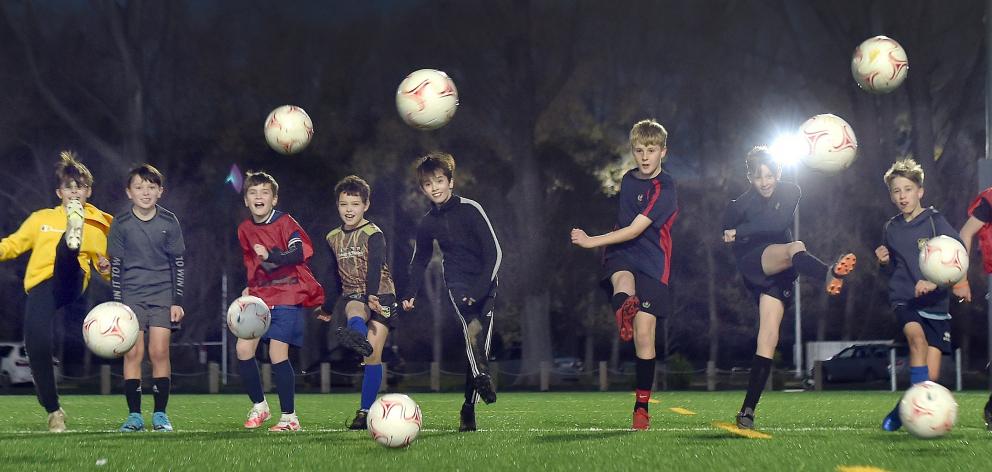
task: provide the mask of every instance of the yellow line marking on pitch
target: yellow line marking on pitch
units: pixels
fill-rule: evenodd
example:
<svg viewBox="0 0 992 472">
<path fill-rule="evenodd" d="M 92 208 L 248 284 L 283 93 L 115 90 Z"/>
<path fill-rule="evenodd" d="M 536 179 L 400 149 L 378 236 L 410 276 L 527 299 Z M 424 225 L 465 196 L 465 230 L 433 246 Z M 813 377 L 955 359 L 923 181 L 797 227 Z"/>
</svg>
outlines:
<svg viewBox="0 0 992 472">
<path fill-rule="evenodd" d="M 743 429 L 739 428 L 734 424 L 716 421 L 712 423 L 713 426 L 739 436 L 751 439 L 772 439 L 771 435 L 754 430 Z"/>
<path fill-rule="evenodd" d="M 673 408 L 669 408 L 669 410 L 677 414 L 689 416 L 696 415 L 696 413 L 690 410 L 680 407 L 671 407 Z"/>
<path fill-rule="evenodd" d="M 836 467 L 837 472 L 889 472 L 888 470 L 871 466 L 863 466 L 861 465 L 845 466 L 840 465 Z"/>
</svg>

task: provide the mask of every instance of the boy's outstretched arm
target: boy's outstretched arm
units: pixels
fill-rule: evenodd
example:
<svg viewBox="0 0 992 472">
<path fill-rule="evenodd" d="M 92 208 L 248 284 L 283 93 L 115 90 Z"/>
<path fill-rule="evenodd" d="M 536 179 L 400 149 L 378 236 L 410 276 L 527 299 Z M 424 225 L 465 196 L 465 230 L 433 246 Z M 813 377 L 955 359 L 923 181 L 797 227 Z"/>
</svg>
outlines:
<svg viewBox="0 0 992 472">
<path fill-rule="evenodd" d="M 0 261 L 13 259 L 26 252 L 32 249 L 37 235 L 37 225 L 32 220 L 33 215 L 28 217 L 16 231 L 0 241 Z"/>
<path fill-rule="evenodd" d="M 573 228 L 571 232 L 571 242 L 574 244 L 584 248 L 593 248 L 617 244 L 632 240 L 644 232 L 652 223 L 651 219 L 643 215 L 637 215 L 631 224 L 623 228 L 618 229 L 602 235 L 594 236 L 589 236 L 583 229 Z"/>
</svg>

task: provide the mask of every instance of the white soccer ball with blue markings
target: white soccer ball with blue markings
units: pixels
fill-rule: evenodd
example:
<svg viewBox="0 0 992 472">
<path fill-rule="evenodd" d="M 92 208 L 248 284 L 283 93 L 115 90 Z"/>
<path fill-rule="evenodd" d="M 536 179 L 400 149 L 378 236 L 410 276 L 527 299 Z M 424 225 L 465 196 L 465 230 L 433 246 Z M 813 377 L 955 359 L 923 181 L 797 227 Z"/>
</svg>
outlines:
<svg viewBox="0 0 992 472">
<path fill-rule="evenodd" d="M 257 339 L 266 333 L 271 323 L 271 313 L 269 308 L 262 299 L 254 296 L 243 296 L 236 299 L 229 307 L 227 315 L 227 322 L 229 330 L 237 337 L 243 339 Z"/>
<path fill-rule="evenodd" d="M 919 266 L 925 278 L 939 286 L 944 287 L 952 285 L 960 281 L 966 276 L 969 266 L 969 259 L 968 254 L 961 242 L 951 237 L 945 235 L 941 235 L 927 241 L 919 255 Z"/>
<path fill-rule="evenodd" d="M 140 333 L 140 328 L 135 314 L 127 305 L 117 302 L 105 302 L 94 307 L 83 320 L 83 332 L 84 342 L 91 351 L 101 357 L 112 359 L 121 357 L 134 346 Z"/>
<path fill-rule="evenodd" d="M 945 435 L 952 429 L 956 421 L 958 406 L 950 391 L 941 385 L 930 381 L 926 381 L 910 387 L 901 399 L 899 415 L 905 429 L 915 436 L 921 438 L 933 438 Z"/>
<path fill-rule="evenodd" d="M 386 394 L 377 399 L 370 408 L 367 416 L 369 433 L 374 440 L 381 445 L 392 448 L 407 447 L 417 436 L 422 426 L 422 415 L 418 404 L 409 396 L 401 394 Z"/>
</svg>

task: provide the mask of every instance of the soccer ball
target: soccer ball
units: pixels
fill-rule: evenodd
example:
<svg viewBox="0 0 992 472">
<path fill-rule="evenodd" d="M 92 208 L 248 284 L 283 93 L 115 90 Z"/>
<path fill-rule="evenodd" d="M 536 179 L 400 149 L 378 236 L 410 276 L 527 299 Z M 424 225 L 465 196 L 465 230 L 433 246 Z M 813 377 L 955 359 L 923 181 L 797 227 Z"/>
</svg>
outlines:
<svg viewBox="0 0 992 472">
<path fill-rule="evenodd" d="M 394 448 L 408 446 L 417 436 L 420 430 L 422 422 L 422 415 L 418 404 L 409 396 L 401 394 L 385 394 L 375 401 L 368 412 L 368 429 L 371 436 L 378 443 L 386 447 Z"/>
<path fill-rule="evenodd" d="M 446 125 L 454 115 L 459 103 L 457 90 L 451 78 L 444 72 L 432 69 L 422 69 L 409 74 L 399 85 L 396 95 L 396 104 L 398 112 L 405 123 L 415 128 L 425 130 L 434 130 Z"/>
<path fill-rule="evenodd" d="M 899 407 L 899 415 L 904 427 L 913 435 L 920 438 L 932 438 L 941 436 L 949 432 L 955 424 L 958 406 L 951 393 L 948 389 L 929 380 L 912 386 L 902 397 Z"/>
<path fill-rule="evenodd" d="M 966 276 L 969 266 L 969 257 L 962 243 L 952 237 L 941 235 L 927 241 L 925 245 L 921 250 L 919 256 L 919 266 L 925 278 L 939 286 L 948 286 L 956 283 Z"/>
<path fill-rule="evenodd" d="M 243 339 L 257 339 L 269 330 L 271 319 L 270 310 L 263 300 L 254 296 L 242 296 L 233 301 L 228 308 L 227 319 L 228 328 L 237 337 Z"/>
<path fill-rule="evenodd" d="M 105 302 L 94 307 L 83 320 L 83 335 L 85 343 L 91 351 L 101 357 L 112 359 L 121 357 L 134 346 L 140 334 L 140 328 L 136 315 L 127 305 L 117 302 Z"/>
<path fill-rule="evenodd" d="M 909 66 L 906 52 L 898 42 L 885 36 L 875 36 L 864 41 L 856 49 L 853 55 L 851 65 L 852 74 L 861 88 L 872 93 L 887 93 L 897 88 L 907 78 Z"/>
<path fill-rule="evenodd" d="M 849 167 L 857 155 L 857 139 L 850 125 L 843 119 L 832 114 L 821 114 L 808 119 L 800 128 L 800 138 L 806 143 L 806 151 L 801 160 L 804 165 L 812 169 L 828 173 L 838 172 Z"/>
<path fill-rule="evenodd" d="M 284 155 L 294 154 L 306 148 L 313 136 L 314 132 L 312 121 L 308 115 L 302 108 L 291 105 L 283 105 L 273 110 L 265 120 L 264 129 L 265 139 L 272 149 Z"/>
</svg>

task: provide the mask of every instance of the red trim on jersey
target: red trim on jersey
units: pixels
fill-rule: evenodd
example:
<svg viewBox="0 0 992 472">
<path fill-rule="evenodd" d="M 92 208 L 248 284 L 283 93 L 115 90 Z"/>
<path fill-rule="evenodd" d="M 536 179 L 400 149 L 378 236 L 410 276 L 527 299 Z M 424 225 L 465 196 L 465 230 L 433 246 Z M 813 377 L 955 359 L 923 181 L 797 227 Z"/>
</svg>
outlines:
<svg viewBox="0 0 992 472">
<path fill-rule="evenodd" d="M 653 187 L 653 194 L 650 200 L 643 211 L 642 210 L 641 215 L 647 216 L 652 209 L 657 200 L 660 195 L 661 191 L 661 186 L 660 182 L 657 177 L 656 177 L 651 180 Z"/>
<path fill-rule="evenodd" d="M 671 257 L 672 243 L 671 232 L 671 228 L 679 212 L 678 208 L 676 209 L 659 231 L 659 245 L 663 248 L 665 255 L 665 259 L 664 270 L 662 275 L 661 282 L 668 285 L 670 273 Z"/>
</svg>

